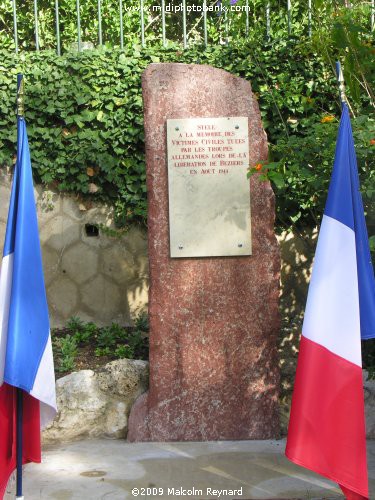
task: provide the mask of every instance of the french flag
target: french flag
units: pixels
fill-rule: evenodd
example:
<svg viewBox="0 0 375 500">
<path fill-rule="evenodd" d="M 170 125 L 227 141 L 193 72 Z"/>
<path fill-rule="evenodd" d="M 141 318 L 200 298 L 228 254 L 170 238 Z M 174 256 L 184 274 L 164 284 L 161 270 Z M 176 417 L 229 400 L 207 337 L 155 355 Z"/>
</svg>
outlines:
<svg viewBox="0 0 375 500">
<path fill-rule="evenodd" d="M 368 484 L 363 383 L 362 378 L 361 339 L 375 338 L 375 283 L 361 198 L 355 152 L 348 107 L 344 102 L 338 136 L 334 166 L 324 214 L 319 235 L 305 313 L 289 424 L 286 455 L 292 461 L 337 482 L 348 500 L 368 498 Z"/>
<path fill-rule="evenodd" d="M 23 463 L 41 461 L 41 452 L 40 429 L 56 415 L 55 380 L 47 303 L 44 282 L 30 159 L 25 120 L 19 116 L 18 123 L 17 158 L 13 180 L 0 277 L 0 499 L 4 495 L 7 482 L 16 465 L 16 393 L 18 388 L 23 390 Z"/>
</svg>

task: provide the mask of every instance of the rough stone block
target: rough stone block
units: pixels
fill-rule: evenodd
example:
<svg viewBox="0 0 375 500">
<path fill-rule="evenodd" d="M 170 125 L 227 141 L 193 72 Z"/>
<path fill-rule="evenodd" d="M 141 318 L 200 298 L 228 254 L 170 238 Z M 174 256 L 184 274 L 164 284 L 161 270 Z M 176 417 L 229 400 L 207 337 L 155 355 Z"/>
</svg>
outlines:
<svg viewBox="0 0 375 500">
<path fill-rule="evenodd" d="M 169 237 L 166 120 L 172 118 L 248 116 L 250 166 L 267 158 L 266 136 L 262 128 L 258 104 L 252 95 L 250 83 L 221 70 L 206 66 L 178 64 L 151 64 L 143 75 L 147 177 L 149 203 L 150 319 L 150 390 L 133 407 L 128 437 L 130 441 L 144 440 L 161 441 L 186 440 L 265 439 L 277 436 L 279 427 L 278 403 L 279 375 L 276 344 L 279 327 L 278 303 L 280 266 L 279 251 L 273 228 L 274 220 L 274 196 L 269 183 L 261 182 L 255 175 L 250 182 L 253 256 L 205 258 L 170 258 Z"/>
<path fill-rule="evenodd" d="M 43 443 L 65 442 L 86 437 L 97 437 L 104 436 L 112 438 L 124 438 L 126 435 L 129 411 L 134 399 L 146 390 L 148 382 L 148 362 L 122 359 L 114 361 L 95 371 L 89 370 L 84 370 L 72 373 L 58 380 L 56 384 L 57 393 L 58 413 L 55 419 L 46 429 L 43 433 Z"/>
</svg>

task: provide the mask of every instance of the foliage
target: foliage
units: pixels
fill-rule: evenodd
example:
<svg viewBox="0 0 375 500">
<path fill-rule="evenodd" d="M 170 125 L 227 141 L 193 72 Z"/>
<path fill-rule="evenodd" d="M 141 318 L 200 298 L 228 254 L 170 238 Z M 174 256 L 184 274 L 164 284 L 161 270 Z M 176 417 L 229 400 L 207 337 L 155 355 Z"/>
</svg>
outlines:
<svg viewBox="0 0 375 500">
<path fill-rule="evenodd" d="M 52 339 L 56 370 L 59 373 L 66 373 L 72 371 L 77 368 L 78 359 L 83 357 L 86 358 L 90 356 L 105 357 L 107 362 L 111 360 L 122 358 L 135 359 L 148 359 L 148 322 L 147 315 L 141 314 L 134 319 L 135 327 L 123 327 L 115 323 L 107 327 L 100 327 L 91 322 L 85 322 L 77 317 L 72 317 L 67 323 L 65 328 L 61 329 L 54 329 L 52 333 Z"/>
<path fill-rule="evenodd" d="M 68 321 L 66 325 L 66 328 L 70 330 L 76 331 L 77 330 L 79 331 L 83 329 L 85 324 L 84 323 L 79 317 L 73 316 Z"/>
<path fill-rule="evenodd" d="M 261 169 L 254 167 L 250 170 L 250 175 L 260 171 L 261 179 L 270 179 L 273 183 L 278 203 L 278 209 L 277 213 L 282 227 L 286 227 L 310 220 L 318 225 L 323 212 L 326 199 L 335 150 L 338 125 L 338 117 L 328 116 L 333 119 L 325 122 L 322 115 L 309 120 L 309 126 L 303 134 L 286 137 L 281 137 L 277 144 L 271 146 L 270 155 L 272 159 L 269 163 L 264 164 Z M 361 115 L 352 120 L 354 139 L 356 146 L 358 168 L 362 182 L 361 186 L 365 209 L 368 217 L 369 229 L 375 231 L 375 145 L 371 142 L 374 137 L 374 118 L 367 115 Z"/>
<path fill-rule="evenodd" d="M 210 43 L 230 43 L 240 36 L 252 36 L 255 41 L 266 37 L 266 12 L 264 0 L 249 0 L 249 33 L 246 35 L 246 12 L 242 9 L 246 4 L 246 0 L 240 0 L 225 14 L 224 9 L 230 7 L 230 0 L 207 0 L 207 23 L 208 39 Z M 76 2 L 60 0 L 59 5 L 60 34 L 63 51 L 68 51 L 77 46 L 77 21 Z M 115 47 L 120 46 L 120 20 L 119 3 L 108 0 L 101 0 L 103 45 Z M 98 0 L 87 0 L 80 3 L 81 38 L 83 43 L 94 47 L 99 44 Z M 39 44 L 42 49 L 55 49 L 56 45 L 55 13 L 49 0 L 38 0 Z M 17 3 L 18 35 L 20 48 L 29 50 L 35 48 L 34 8 L 31 0 Z M 130 46 L 140 42 L 141 36 L 140 0 L 126 0 L 123 4 L 123 28 L 124 44 Z M 204 17 L 201 9 L 203 0 L 188 0 L 186 13 L 187 37 L 190 44 L 204 42 Z M 162 39 L 162 17 L 159 3 L 149 0 L 144 0 L 144 12 L 145 40 L 147 44 L 152 44 Z M 174 42 L 182 42 L 183 32 L 181 2 L 171 1 L 165 14 L 166 40 Z M 10 48 L 14 46 L 13 35 L 13 19 L 12 6 L 9 1 L 0 0 L 0 46 Z M 278 37 L 285 34 L 287 22 L 286 3 L 281 6 L 278 0 L 270 0 L 271 23 L 270 29 L 272 37 Z M 299 0 L 293 0 L 292 5 L 291 17 L 293 25 L 293 33 L 297 35 L 307 31 L 307 17 L 306 3 Z"/>
<path fill-rule="evenodd" d="M 351 7 L 347 8 L 341 1 L 335 0 L 326 3 L 321 0 L 315 0 L 316 6 L 315 12 L 317 28 L 314 33 L 313 43 L 317 50 L 332 67 L 337 57 L 342 62 L 346 84 L 350 89 L 352 99 L 358 111 L 370 105 L 374 108 L 375 103 L 374 86 L 375 70 L 374 41 L 373 34 L 370 30 L 370 3 L 357 0 L 351 3 Z M 327 23 L 327 19 L 333 20 Z"/>
<path fill-rule="evenodd" d="M 84 323 L 82 321 L 82 327 L 74 329 L 74 336 L 76 340 L 78 345 L 82 346 L 87 344 L 93 339 L 94 339 L 97 332 L 97 326 L 93 323 L 92 322 Z"/>
<path fill-rule="evenodd" d="M 134 326 L 137 331 L 146 332 L 149 330 L 149 317 L 146 313 L 141 313 L 135 318 L 134 322 Z"/>
<path fill-rule="evenodd" d="M 334 67 L 334 61 L 338 59 L 343 62 L 345 80 L 348 88 L 349 104 L 353 113 L 352 121 L 362 192 L 370 234 L 375 233 L 375 171 L 374 148 L 375 144 L 374 95 L 375 69 L 375 47 L 367 26 L 363 24 L 363 3 L 355 2 L 350 10 L 337 1 L 325 2 L 316 1 L 316 9 L 315 13 L 319 29 L 315 31 L 311 46 L 329 66 Z M 250 176 L 261 170 L 262 178 L 271 180 L 275 188 L 277 201 L 277 213 L 281 227 L 319 223 L 323 210 L 334 156 L 338 119 L 338 110 L 329 113 L 317 110 L 313 116 L 296 116 L 289 120 L 293 125 L 293 132 L 280 137 L 270 145 L 270 160 L 267 165 L 253 166 L 250 170 Z M 313 105 L 314 97 L 308 94 L 305 98 L 305 105 Z M 334 20 L 329 31 L 327 22 L 329 18 Z"/>
<path fill-rule="evenodd" d="M 122 340 L 123 334 L 123 330 L 117 323 L 112 323 L 111 327 L 107 327 L 100 330 L 97 335 L 97 345 L 102 348 L 113 349 L 118 341 Z"/>
<path fill-rule="evenodd" d="M 136 353 L 144 357 L 146 346 L 144 333 L 148 331 L 148 322 L 145 322 L 144 315 L 141 315 L 136 318 L 134 328 L 131 332 L 115 323 L 108 327 L 100 329 L 96 338 L 97 347 L 94 352 L 98 356 L 115 356 L 115 358 L 128 358 L 133 359 Z"/>
<path fill-rule="evenodd" d="M 69 334 L 64 337 L 56 339 L 53 343 L 53 345 L 57 362 L 56 365 L 56 370 L 59 372 L 65 372 L 72 371 L 75 367 L 75 361 L 77 354 L 77 341 L 75 337 Z"/>
<path fill-rule="evenodd" d="M 274 39 L 288 37 L 288 26 L 287 3 L 276 0 L 238 0 L 234 6 L 230 7 L 230 0 L 207 0 L 207 30 L 209 43 L 231 44 L 241 37 L 246 37 L 258 42 L 266 39 L 266 4 L 270 6 L 269 35 Z M 337 28 L 336 15 L 343 10 L 344 1 L 340 0 L 313 0 L 311 31 L 321 39 L 323 51 L 326 34 Z M 119 3 L 108 0 L 101 0 L 102 42 L 106 47 L 120 47 L 120 18 Z M 77 46 L 77 18 L 76 3 L 65 0 L 59 0 L 59 22 L 62 50 L 66 52 Z M 94 47 L 99 45 L 98 0 L 86 0 L 80 4 L 81 43 Z M 17 2 L 18 35 L 19 47 L 26 50 L 35 49 L 35 37 L 34 8 L 32 0 Z M 38 0 L 39 48 L 55 50 L 56 46 L 55 12 L 50 0 Z M 141 17 L 139 0 L 126 0 L 123 4 L 123 36 L 125 45 L 131 46 L 141 41 Z M 145 43 L 149 45 L 162 42 L 162 17 L 159 3 L 152 0 L 143 0 L 144 8 Z M 186 15 L 188 44 L 204 43 L 204 16 L 202 10 L 202 0 L 188 0 Z M 183 30 L 181 2 L 171 0 L 165 13 L 166 42 L 181 43 L 183 38 Z M 306 1 L 294 0 L 290 3 L 291 36 L 301 37 L 307 34 L 309 21 Z M 14 44 L 12 2 L 0 0 L 0 47 L 13 48 Z M 353 23 L 370 26 L 371 3 L 360 0 L 352 0 L 350 9 L 346 9 Z M 248 17 L 244 9 L 248 2 L 249 8 Z M 229 9 L 226 14 L 225 8 Z"/>
<path fill-rule="evenodd" d="M 12 165 L 16 134 L 13 115 L 15 73 L 23 71 L 26 82 L 26 110 L 34 171 L 37 180 L 60 190 L 111 203 L 115 208 L 115 218 L 119 229 L 134 223 L 146 223 L 146 197 L 141 86 L 141 74 L 148 64 L 154 62 L 180 62 L 210 64 L 249 79 L 258 98 L 263 123 L 268 135 L 271 156 L 267 171 L 277 193 L 278 226 L 315 224 L 320 214 L 333 156 L 335 126 L 319 127 L 320 118 L 338 116 L 339 104 L 333 68 L 337 57 L 343 61 L 350 100 L 361 120 L 371 144 L 375 134 L 371 132 L 374 123 L 371 119 L 375 65 L 373 40 L 369 30 L 370 6 L 358 0 L 352 1 L 350 10 L 340 1 L 315 1 L 313 5 L 312 38 L 307 38 L 308 24 L 306 2 L 293 0 L 291 13 L 292 29 L 288 34 L 286 10 L 275 0 L 270 1 L 271 13 L 270 38 L 266 36 L 265 8 L 263 0 L 250 0 L 249 31 L 246 36 L 246 13 L 208 14 L 209 43 L 217 44 L 203 48 L 202 14 L 192 10 L 187 14 L 189 49 L 181 51 L 182 27 L 182 12 L 166 13 L 167 47 L 160 47 L 161 13 L 152 9 L 152 0 L 145 0 L 146 49 L 137 45 L 140 35 L 140 16 L 138 0 L 129 0 L 124 8 L 125 49 L 113 49 L 119 42 L 119 14 L 117 4 L 102 0 L 103 28 L 105 47 L 80 53 L 73 51 L 77 36 L 75 4 L 60 0 L 60 22 L 65 55 L 57 58 L 52 51 L 24 52 L 17 58 L 8 50 L 0 51 L 0 165 Z M 81 4 L 82 40 L 97 45 L 97 0 L 89 0 Z M 54 48 L 54 22 L 50 2 L 39 0 L 39 11 L 41 47 Z M 31 49 L 34 30 L 31 1 L 18 6 L 20 45 Z M 364 178 L 368 212 L 373 176 L 365 174 L 372 171 L 371 148 L 361 140 L 360 168 Z M 3 47 L 12 46 L 12 24 L 9 4 L 0 0 L 0 37 Z M 245 6 L 245 0 L 238 0 L 235 7 Z M 229 6 L 229 0 L 222 0 L 221 6 Z M 194 0 L 188 6 L 201 4 Z M 207 3 L 216 6 L 216 0 Z"/>
<path fill-rule="evenodd" d="M 26 108 L 25 116 L 28 124 L 32 162 L 36 180 L 57 189 L 113 204 L 115 208 L 116 220 L 119 226 L 146 222 L 146 197 L 141 86 L 141 73 L 150 62 L 173 61 L 210 64 L 249 79 L 258 98 L 263 121 L 271 144 L 275 144 L 291 133 L 303 134 L 315 115 L 336 113 L 338 108 L 334 75 L 330 67 L 313 50 L 298 40 L 280 40 L 267 43 L 262 47 L 257 44 L 239 42 L 231 46 L 210 46 L 204 51 L 198 46 L 183 52 L 175 46 L 142 48 L 136 46 L 120 51 L 102 49 L 79 53 L 71 52 L 59 58 L 50 52 L 25 52 L 17 60 L 11 52 L 1 51 L 0 82 L 0 164 L 9 166 L 13 163 L 16 135 L 13 112 L 15 76 L 19 70 L 25 74 Z"/>
<path fill-rule="evenodd" d="M 68 0 L 59 0 L 60 35 L 63 48 L 68 49 L 77 45 L 77 22 L 76 3 Z M 17 2 L 17 12 L 19 47 L 29 50 L 35 48 L 34 8 L 31 0 L 27 0 L 23 2 Z M 47 0 L 38 0 L 39 43 L 41 49 L 53 49 L 56 45 L 55 13 L 51 2 Z M 80 3 L 81 38 L 83 42 L 98 44 L 98 17 L 97 12 L 98 4 L 96 0 L 89 0 Z M 107 0 L 102 0 L 102 28 L 104 36 L 104 43 L 110 40 L 119 44 L 120 34 L 119 12 L 118 3 Z M 0 5 L 0 34 L 1 46 L 13 47 L 13 15 L 11 2 L 1 0 Z M 124 12 L 124 32 L 128 43 L 134 42 L 140 35 L 139 11 L 135 10 L 126 10 L 130 0 L 126 0 Z M 131 0 L 134 7 L 136 2 Z"/>
<path fill-rule="evenodd" d="M 130 359 L 134 358 L 134 352 L 132 348 L 127 344 L 123 344 L 125 345 L 120 345 L 116 348 L 115 353 L 116 357 L 121 359 L 122 358 L 130 358 Z"/>
<path fill-rule="evenodd" d="M 364 191 L 370 218 L 372 210 L 369 199 L 373 188 L 371 145 L 374 140 L 372 113 L 374 104 L 375 50 L 370 27 L 370 3 L 357 0 L 350 2 L 350 8 L 341 0 L 314 0 L 312 14 L 312 39 L 307 37 L 309 21 L 305 2 L 294 0 L 290 14 L 291 30 L 289 34 L 287 11 L 275 0 L 270 1 L 270 33 L 266 33 L 265 6 L 263 0 L 249 0 L 249 30 L 246 34 L 246 12 L 207 13 L 210 46 L 203 48 L 203 14 L 192 9 L 201 1 L 191 0 L 187 17 L 189 49 L 182 52 L 182 12 L 166 12 L 167 47 L 161 48 L 161 14 L 151 0 L 144 0 L 147 49 L 140 48 L 140 16 L 138 0 L 129 0 L 124 7 L 125 50 L 113 50 L 119 43 L 119 13 L 117 3 L 102 0 L 102 17 L 105 48 L 78 54 L 74 51 L 77 35 L 75 3 L 60 0 L 60 26 L 65 56 L 58 58 L 48 51 L 37 53 L 23 52 L 19 59 L 6 50 L 1 53 L 0 78 L 0 164 L 11 165 L 14 154 L 15 130 L 12 113 L 16 72 L 22 70 L 26 78 L 26 114 L 29 124 L 33 163 L 37 179 L 58 189 L 109 202 L 115 206 L 116 221 L 121 228 L 135 222 L 145 223 L 146 203 L 141 86 L 141 73 L 149 63 L 163 61 L 196 62 L 220 67 L 250 80 L 258 97 L 263 122 L 269 138 L 271 157 L 266 171 L 277 192 L 279 226 L 314 224 L 318 221 L 329 176 L 334 140 L 334 127 L 318 127 L 321 117 L 338 116 L 339 106 L 333 68 L 336 58 L 342 60 L 351 103 L 363 129 L 366 120 L 368 144 L 357 145 L 365 187 Z M 80 6 L 82 40 L 96 46 L 98 41 L 97 0 L 89 0 Z M 38 4 L 41 48 L 55 48 L 54 17 L 50 2 L 40 0 Z M 20 47 L 33 48 L 34 29 L 32 1 L 28 0 L 18 6 Z M 0 1 L 0 38 L 2 47 L 12 47 L 12 14 L 9 2 Z M 238 0 L 234 8 L 244 7 L 246 0 Z M 212 0 L 206 5 L 217 8 L 219 2 Z M 222 7 L 229 7 L 230 0 L 221 0 Z"/>
</svg>

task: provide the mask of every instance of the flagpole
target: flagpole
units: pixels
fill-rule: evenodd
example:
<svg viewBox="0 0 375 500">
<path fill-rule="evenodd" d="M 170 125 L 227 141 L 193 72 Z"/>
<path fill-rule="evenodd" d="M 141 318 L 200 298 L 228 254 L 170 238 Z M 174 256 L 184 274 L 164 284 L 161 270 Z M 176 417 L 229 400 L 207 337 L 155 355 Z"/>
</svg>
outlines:
<svg viewBox="0 0 375 500">
<path fill-rule="evenodd" d="M 17 395 L 17 401 L 16 436 L 16 464 L 17 470 L 16 495 L 16 499 L 23 500 L 24 498 L 22 490 L 22 466 L 23 444 L 23 390 L 18 387 L 16 391 Z M 19 126 L 18 122 L 23 119 L 24 113 L 24 93 L 23 74 L 17 74 L 17 134 L 19 134 Z M 17 146 L 19 141 L 17 137 Z"/>
<path fill-rule="evenodd" d="M 17 412 L 16 443 L 16 457 L 17 471 L 16 494 L 16 499 L 23 500 L 24 498 L 22 491 L 22 472 L 23 434 L 23 396 L 22 389 L 17 388 Z"/>
<path fill-rule="evenodd" d="M 347 103 L 347 100 L 345 90 L 345 86 L 343 74 L 340 62 L 336 60 L 336 73 L 339 89 L 341 103 Z"/>
<path fill-rule="evenodd" d="M 339 90 L 341 105 L 343 108 L 342 104 L 346 104 L 354 118 L 355 114 L 346 96 L 345 86 L 345 82 L 341 65 L 339 61 L 336 61 L 335 66 L 336 64 L 336 74 Z"/>
</svg>

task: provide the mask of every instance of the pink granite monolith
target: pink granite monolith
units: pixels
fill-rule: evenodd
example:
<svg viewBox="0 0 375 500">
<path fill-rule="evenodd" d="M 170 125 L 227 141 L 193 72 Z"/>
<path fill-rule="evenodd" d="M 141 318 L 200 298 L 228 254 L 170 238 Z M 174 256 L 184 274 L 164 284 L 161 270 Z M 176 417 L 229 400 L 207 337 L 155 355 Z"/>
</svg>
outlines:
<svg viewBox="0 0 375 500">
<path fill-rule="evenodd" d="M 169 235 L 166 120 L 173 118 L 248 116 L 250 166 L 267 158 L 267 141 L 261 122 L 258 104 L 252 93 L 250 83 L 225 71 L 210 66 L 164 63 L 150 65 L 143 74 L 142 87 L 143 91 L 149 212 L 148 219 L 150 272 L 149 314 L 150 318 L 150 390 L 137 400 L 130 413 L 128 441 L 180 441 L 265 439 L 277 437 L 279 428 L 278 402 L 279 380 L 277 341 L 279 326 L 278 302 L 280 262 L 279 251 L 274 232 L 274 196 L 270 184 L 254 176 L 250 180 L 252 240 L 252 255 L 236 257 L 170 258 Z"/>
</svg>

